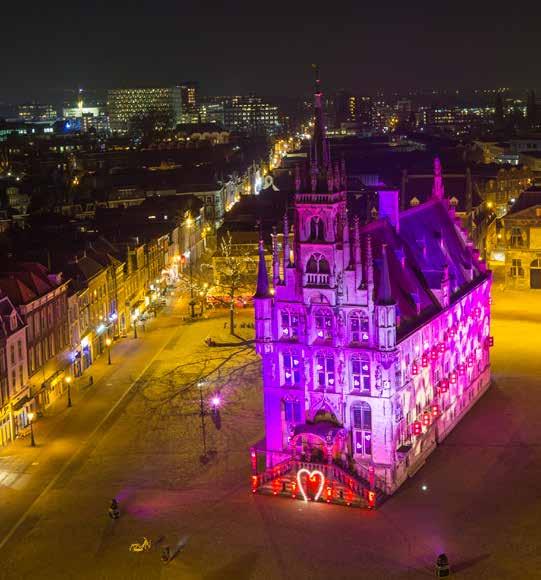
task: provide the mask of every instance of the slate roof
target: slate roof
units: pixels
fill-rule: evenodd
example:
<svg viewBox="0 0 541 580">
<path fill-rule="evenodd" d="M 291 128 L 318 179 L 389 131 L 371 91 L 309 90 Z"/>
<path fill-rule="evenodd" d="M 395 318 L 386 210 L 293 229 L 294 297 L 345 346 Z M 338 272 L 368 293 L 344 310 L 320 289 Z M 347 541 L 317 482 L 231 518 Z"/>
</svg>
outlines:
<svg viewBox="0 0 541 580">
<path fill-rule="evenodd" d="M 361 228 L 362 247 L 365 248 L 367 234 L 371 236 L 374 270 L 375 296 L 386 295 L 389 291 L 381 286 L 390 283 L 392 297 L 396 300 L 398 312 L 401 320 L 399 332 L 403 334 L 439 311 L 441 307 L 434 291 L 440 291 L 444 267 L 448 267 L 452 299 L 463 295 L 471 286 L 468 270 L 472 269 L 474 283 L 486 275 L 472 259 L 470 252 L 445 205 L 445 201 L 432 199 L 427 202 L 400 213 L 398 234 L 386 219 L 375 220 Z M 389 281 L 385 280 L 385 274 L 382 253 L 382 244 L 386 245 Z"/>
<path fill-rule="evenodd" d="M 506 217 L 512 217 L 512 215 L 525 210 L 533 207 L 537 205 L 541 205 L 541 187 L 535 187 L 523 192 L 518 199 L 513 205 L 508 213 Z"/>
<path fill-rule="evenodd" d="M 0 270 L 0 291 L 9 297 L 12 303 L 16 306 L 27 304 L 38 298 L 47 294 L 59 286 L 59 281 L 54 281 L 54 275 L 50 275 L 47 269 L 39 263 L 33 262 L 18 262 L 14 263 L 7 263 Z"/>
</svg>

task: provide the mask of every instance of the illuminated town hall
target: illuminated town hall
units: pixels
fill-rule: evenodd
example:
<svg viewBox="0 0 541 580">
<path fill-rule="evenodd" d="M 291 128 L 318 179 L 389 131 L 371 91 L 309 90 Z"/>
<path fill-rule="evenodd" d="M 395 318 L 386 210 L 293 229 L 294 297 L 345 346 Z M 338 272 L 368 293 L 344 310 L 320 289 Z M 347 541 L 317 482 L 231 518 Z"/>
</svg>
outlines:
<svg viewBox="0 0 541 580">
<path fill-rule="evenodd" d="M 252 490 L 371 508 L 413 474 L 490 385 L 490 302 L 491 276 L 445 196 L 440 161 L 435 159 L 432 197 L 426 202 L 399 212 L 399 190 L 378 189 L 378 219 L 362 220 L 348 196 L 345 163 L 332 161 L 324 129 L 321 91 L 316 88 L 314 129 L 308 171 L 297 171 L 293 225 L 285 217 L 283 236 L 273 235 L 272 284 L 265 268 L 262 245 L 255 303 L 256 345 L 261 356 L 264 391 L 265 439 L 252 448 Z"/>
</svg>

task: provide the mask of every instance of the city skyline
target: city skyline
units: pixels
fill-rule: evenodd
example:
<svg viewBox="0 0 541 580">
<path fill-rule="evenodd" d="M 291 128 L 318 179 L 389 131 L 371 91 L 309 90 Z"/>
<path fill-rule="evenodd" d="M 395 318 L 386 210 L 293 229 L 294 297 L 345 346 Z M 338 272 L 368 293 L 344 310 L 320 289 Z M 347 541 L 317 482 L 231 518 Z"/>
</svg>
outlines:
<svg viewBox="0 0 541 580">
<path fill-rule="evenodd" d="M 54 13 L 43 7 L 25 7 L 25 14 L 17 4 L 5 8 L 5 21 L 25 22 L 25 42 L 21 43 L 17 26 L 9 27 L 3 37 L 3 51 L 10 65 L 5 72 L 0 93 L 0 99 L 15 101 L 43 98 L 68 87 L 86 86 L 98 89 L 143 85 L 167 86 L 188 78 L 197 79 L 207 94 L 243 94 L 252 92 L 269 95 L 303 95 L 312 81 L 311 62 L 320 62 L 327 87 L 347 87 L 356 92 L 369 92 L 379 88 L 401 90 L 413 86 L 474 88 L 482 78 L 482 87 L 537 87 L 536 64 L 539 54 L 535 41 L 534 23 L 541 10 L 533 1 L 526 20 L 524 8 L 508 6 L 505 13 L 487 11 L 486 6 L 453 4 L 449 7 L 421 2 L 415 8 L 398 6 L 392 8 L 343 2 L 329 13 L 327 6 L 303 2 L 265 12 L 260 22 L 247 2 L 238 2 L 209 10 L 205 3 L 183 3 L 182 7 L 166 0 L 159 13 L 148 2 L 131 11 L 126 2 L 118 2 L 104 10 L 98 5 L 79 7 L 60 0 Z"/>
</svg>

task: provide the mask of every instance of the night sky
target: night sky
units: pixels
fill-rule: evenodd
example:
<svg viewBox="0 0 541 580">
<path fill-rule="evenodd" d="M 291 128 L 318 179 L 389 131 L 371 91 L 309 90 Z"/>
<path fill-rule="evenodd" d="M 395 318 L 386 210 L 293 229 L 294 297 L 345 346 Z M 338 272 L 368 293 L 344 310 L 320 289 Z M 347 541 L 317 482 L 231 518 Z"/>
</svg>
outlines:
<svg viewBox="0 0 541 580">
<path fill-rule="evenodd" d="M 101 89 L 115 86 L 172 84 L 184 79 L 198 80 L 205 94 L 228 94 L 252 92 L 268 95 L 290 95 L 306 93 L 311 85 L 311 62 L 320 62 L 325 87 L 348 88 L 359 92 L 381 88 L 437 87 L 445 88 L 499 87 L 540 87 L 541 43 L 539 39 L 541 0 L 495 2 L 482 0 L 399 1 L 330 0 L 326 2 L 237 0 L 211 2 L 184 0 L 51 0 L 47 2 L 2 2 L 0 99 L 42 98 L 44 94 L 79 85 Z"/>
</svg>

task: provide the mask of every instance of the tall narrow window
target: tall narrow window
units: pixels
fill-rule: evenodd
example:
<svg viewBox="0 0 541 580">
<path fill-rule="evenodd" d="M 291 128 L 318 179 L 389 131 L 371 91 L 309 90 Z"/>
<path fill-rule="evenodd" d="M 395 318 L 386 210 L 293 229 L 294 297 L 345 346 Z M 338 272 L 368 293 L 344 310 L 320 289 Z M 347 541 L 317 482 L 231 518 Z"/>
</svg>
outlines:
<svg viewBox="0 0 541 580">
<path fill-rule="evenodd" d="M 289 423 L 293 423 L 297 424 L 301 422 L 301 411 L 300 402 L 296 400 L 295 401 L 287 400 L 284 403 L 285 420 Z"/>
<path fill-rule="evenodd" d="M 288 386 L 298 386 L 301 384 L 301 380 L 300 359 L 297 353 L 288 352 L 284 352 L 283 355 L 284 384 Z"/>
<path fill-rule="evenodd" d="M 335 384 L 335 371 L 334 356 L 330 353 L 319 353 L 316 357 L 316 367 L 317 385 L 320 389 L 325 387 L 334 388 Z"/>
<path fill-rule="evenodd" d="M 310 239 L 317 241 L 325 241 L 324 223 L 320 217 L 316 216 L 311 219 L 310 226 Z"/>
<path fill-rule="evenodd" d="M 352 420 L 354 432 L 355 454 L 371 455 L 372 451 L 372 439 L 371 416 L 371 408 L 367 403 L 363 402 L 362 403 L 354 405 L 352 409 Z"/>
<path fill-rule="evenodd" d="M 299 317 L 298 313 L 287 310 L 283 310 L 281 313 L 281 319 L 282 337 L 288 339 L 294 340 L 298 339 L 299 323 Z"/>
<path fill-rule="evenodd" d="M 353 389 L 363 392 L 370 392 L 370 363 L 367 356 L 357 355 L 353 355 L 351 362 L 351 371 L 352 385 Z"/>
<path fill-rule="evenodd" d="M 364 343 L 368 342 L 369 338 L 369 330 L 368 317 L 361 312 L 353 312 L 350 316 L 350 338 L 351 342 Z"/>
<path fill-rule="evenodd" d="M 321 339 L 328 340 L 332 339 L 333 329 L 333 318 L 332 314 L 330 310 L 318 310 L 315 314 L 315 320 L 316 334 L 317 338 Z"/>
</svg>

